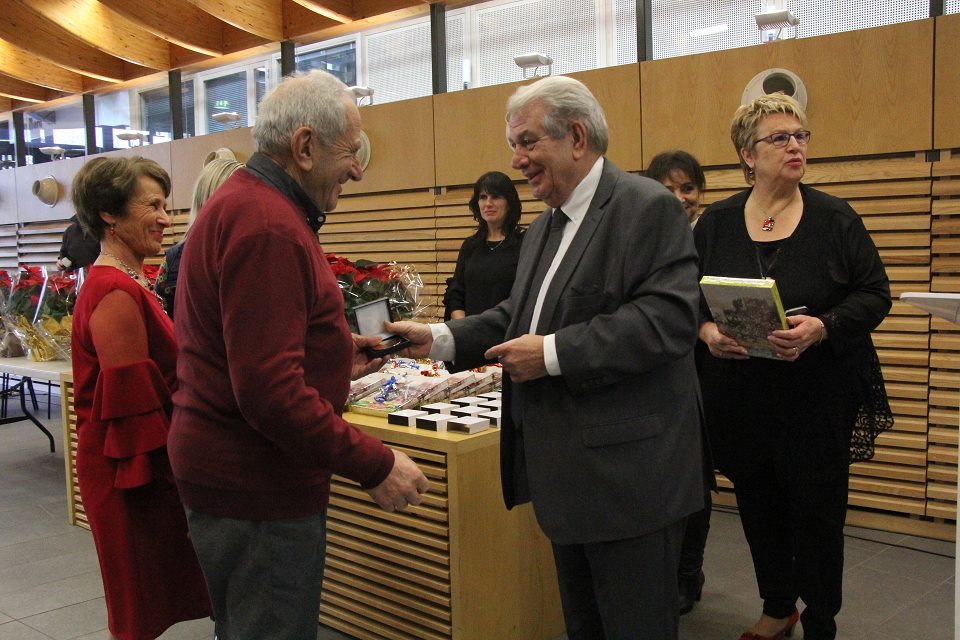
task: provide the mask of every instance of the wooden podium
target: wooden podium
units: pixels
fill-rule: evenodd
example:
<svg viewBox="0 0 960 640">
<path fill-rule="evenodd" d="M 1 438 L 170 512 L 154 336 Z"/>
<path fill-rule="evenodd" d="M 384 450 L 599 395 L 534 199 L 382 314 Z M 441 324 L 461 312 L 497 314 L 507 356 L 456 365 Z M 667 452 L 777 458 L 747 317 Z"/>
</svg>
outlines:
<svg viewBox="0 0 960 640">
<path fill-rule="evenodd" d="M 936 316 L 960 325 L 960 294 L 954 293 L 905 292 L 899 297 L 902 301 L 924 310 Z M 955 565 L 955 620 L 960 620 L 960 574 L 959 565 Z M 955 624 L 955 639 L 960 640 L 960 624 Z M 957 518 L 960 523 L 960 501 L 958 501 L 958 509 Z"/>
</svg>

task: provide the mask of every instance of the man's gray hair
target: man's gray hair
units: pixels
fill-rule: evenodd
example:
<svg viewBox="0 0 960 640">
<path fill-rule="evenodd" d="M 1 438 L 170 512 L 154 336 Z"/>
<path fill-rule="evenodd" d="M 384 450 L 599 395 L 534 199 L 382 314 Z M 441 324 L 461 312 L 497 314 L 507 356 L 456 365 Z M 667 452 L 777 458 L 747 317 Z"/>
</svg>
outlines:
<svg viewBox="0 0 960 640">
<path fill-rule="evenodd" d="M 264 97 L 260 105 L 252 135 L 259 151 L 278 156 L 289 155 L 292 134 L 300 127 L 307 126 L 315 130 L 320 146 L 330 146 L 346 131 L 348 125 L 344 97 L 350 98 L 351 94 L 345 84 L 331 74 L 318 70 L 313 70 L 306 73 L 297 73 L 287 77 Z"/>
<path fill-rule="evenodd" d="M 563 76 L 551 76 L 517 89 L 507 102 L 507 119 L 537 102 L 541 102 L 546 108 L 546 113 L 542 124 L 546 133 L 552 138 L 557 139 L 565 136 L 572 122 L 578 120 L 585 127 L 588 149 L 602 155 L 606 153 L 609 140 L 608 127 L 602 107 L 586 86 L 575 79 Z"/>
</svg>

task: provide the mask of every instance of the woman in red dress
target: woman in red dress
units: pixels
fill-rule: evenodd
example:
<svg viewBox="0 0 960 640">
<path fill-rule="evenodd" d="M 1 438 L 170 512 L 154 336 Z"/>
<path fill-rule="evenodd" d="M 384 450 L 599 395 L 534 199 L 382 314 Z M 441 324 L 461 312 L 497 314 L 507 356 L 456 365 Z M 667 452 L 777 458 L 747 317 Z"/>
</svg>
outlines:
<svg viewBox="0 0 960 640">
<path fill-rule="evenodd" d="M 77 474 L 83 503 L 94 537 L 102 572 L 111 638 L 122 640 L 154 639 L 176 622 L 209 616 L 211 609 L 202 573 L 188 537 L 184 512 L 171 474 L 166 449 L 172 394 L 176 387 L 177 351 L 172 324 L 142 272 L 144 257 L 159 255 L 164 231 L 171 224 L 165 208 L 170 189 L 169 175 L 154 161 L 138 158 L 95 158 L 82 167 L 73 181 L 72 198 L 84 232 L 101 241 L 101 254 L 90 269 L 76 304 L 72 340 L 75 404 L 78 423 Z"/>
</svg>

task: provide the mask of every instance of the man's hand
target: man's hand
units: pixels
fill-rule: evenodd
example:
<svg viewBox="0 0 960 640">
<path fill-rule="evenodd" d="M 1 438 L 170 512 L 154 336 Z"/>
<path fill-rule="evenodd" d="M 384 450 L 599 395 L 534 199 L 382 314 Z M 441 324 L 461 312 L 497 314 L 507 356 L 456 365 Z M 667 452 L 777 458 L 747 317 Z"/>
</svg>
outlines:
<svg viewBox="0 0 960 640">
<path fill-rule="evenodd" d="M 369 357 L 363 348 L 374 346 L 380 342 L 380 338 L 375 336 L 364 336 L 352 334 L 354 345 L 354 359 L 351 374 L 351 379 L 355 380 L 363 376 L 376 371 L 380 369 L 386 361 L 387 357 L 373 358 Z"/>
<path fill-rule="evenodd" d="M 410 340 L 412 345 L 400 351 L 399 354 L 406 357 L 415 358 L 423 358 L 428 356 L 431 350 L 433 343 L 433 337 L 430 327 L 426 324 L 409 321 L 402 321 L 393 323 L 389 322 L 384 324 L 386 330 L 390 333 L 400 335 Z"/>
<path fill-rule="evenodd" d="M 544 339 L 542 335 L 527 334 L 495 346 L 486 351 L 485 356 L 488 360 L 498 360 L 513 382 L 525 382 L 549 375 L 545 366 L 543 348 Z"/>
<path fill-rule="evenodd" d="M 405 453 L 394 449 L 395 462 L 390 473 L 382 483 L 367 491 L 377 504 L 387 512 L 401 511 L 409 505 L 419 505 L 422 500 L 422 494 L 426 493 L 429 488 L 428 480 L 420 469 Z"/>
</svg>

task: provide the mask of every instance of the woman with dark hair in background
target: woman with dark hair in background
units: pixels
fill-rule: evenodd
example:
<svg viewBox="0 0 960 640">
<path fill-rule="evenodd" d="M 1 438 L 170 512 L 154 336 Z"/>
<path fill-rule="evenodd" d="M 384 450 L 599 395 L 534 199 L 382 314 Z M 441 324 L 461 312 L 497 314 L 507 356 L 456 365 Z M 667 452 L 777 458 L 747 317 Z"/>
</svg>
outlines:
<svg viewBox="0 0 960 640">
<path fill-rule="evenodd" d="M 78 296 L 73 323 L 72 352 L 78 437 L 76 467 L 80 491 L 100 561 L 111 638 L 122 640 L 153 640 L 176 622 L 210 616 L 212 611 L 203 576 L 188 534 L 186 518 L 171 471 L 166 446 L 176 379 L 177 348 L 172 323 L 143 273 L 143 259 L 160 254 L 165 229 L 171 225 L 165 207 L 170 191 L 170 177 L 156 162 L 139 157 L 119 158 L 98 157 L 86 163 L 74 177 L 72 192 L 74 207 L 87 235 L 99 239 L 101 250 Z"/>
<path fill-rule="evenodd" d="M 683 615 L 690 612 L 701 598 L 705 577 L 703 570 L 704 552 L 709 531 L 712 506 L 711 492 L 705 491 L 705 509 L 688 516 L 680 554 L 678 574 L 679 596 L 679 614 Z M 682 150 L 674 150 L 655 155 L 646 172 L 647 177 L 658 181 L 671 190 L 681 203 L 691 225 L 696 225 L 702 198 L 706 185 L 703 169 L 694 156 Z"/>
<path fill-rule="evenodd" d="M 456 319 L 480 313 L 495 306 L 508 297 L 515 278 L 523 231 L 518 225 L 521 214 L 521 204 L 516 188 L 507 175 L 494 171 L 483 174 L 475 184 L 469 207 L 478 225 L 476 232 L 464 241 L 460 249 L 454 274 L 447 282 L 447 289 L 443 300 L 447 319 Z"/>
<path fill-rule="evenodd" d="M 699 214 L 699 209 L 706 184 L 704 172 L 701 166 L 694 156 L 682 150 L 663 152 L 654 157 L 650 164 L 646 174 L 650 178 L 658 181 L 671 190 L 680 201 L 692 226 L 696 224 Z"/>
</svg>

